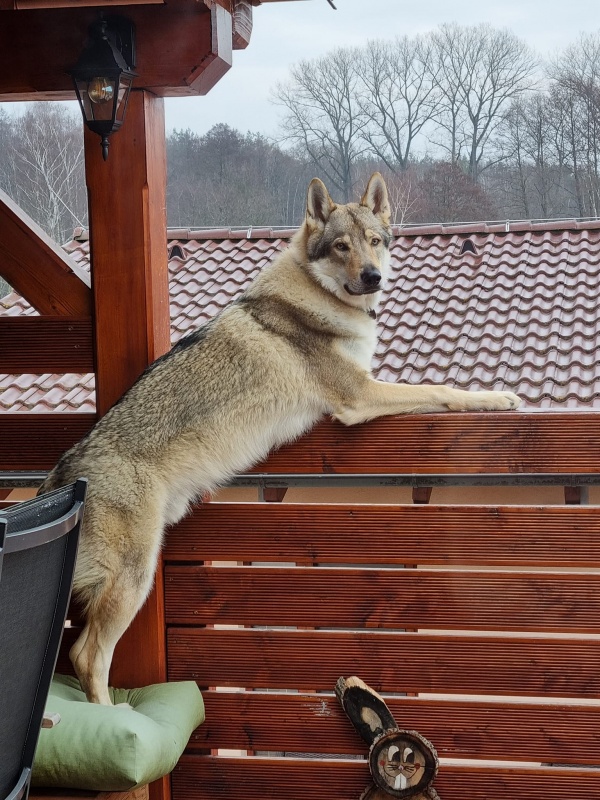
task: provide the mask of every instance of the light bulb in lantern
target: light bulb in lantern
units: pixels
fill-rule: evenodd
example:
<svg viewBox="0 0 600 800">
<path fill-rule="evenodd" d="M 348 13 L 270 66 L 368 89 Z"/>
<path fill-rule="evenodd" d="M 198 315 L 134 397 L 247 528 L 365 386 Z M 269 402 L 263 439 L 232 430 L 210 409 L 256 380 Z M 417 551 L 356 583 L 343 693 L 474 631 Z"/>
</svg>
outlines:
<svg viewBox="0 0 600 800">
<path fill-rule="evenodd" d="M 90 101 L 96 104 L 103 104 L 112 101 L 114 94 L 114 84 L 108 79 L 104 77 L 97 77 L 90 80 L 88 87 L 88 94 Z"/>
</svg>

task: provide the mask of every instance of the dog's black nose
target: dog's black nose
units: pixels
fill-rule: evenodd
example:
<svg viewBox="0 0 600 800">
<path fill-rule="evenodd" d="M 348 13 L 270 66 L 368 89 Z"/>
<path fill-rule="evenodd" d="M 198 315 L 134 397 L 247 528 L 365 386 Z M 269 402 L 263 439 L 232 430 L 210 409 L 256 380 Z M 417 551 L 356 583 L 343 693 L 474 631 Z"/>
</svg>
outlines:
<svg viewBox="0 0 600 800">
<path fill-rule="evenodd" d="M 374 267 L 365 267 L 361 272 L 361 280 L 365 286 L 369 288 L 373 288 L 379 285 L 381 281 L 381 273 Z"/>
</svg>

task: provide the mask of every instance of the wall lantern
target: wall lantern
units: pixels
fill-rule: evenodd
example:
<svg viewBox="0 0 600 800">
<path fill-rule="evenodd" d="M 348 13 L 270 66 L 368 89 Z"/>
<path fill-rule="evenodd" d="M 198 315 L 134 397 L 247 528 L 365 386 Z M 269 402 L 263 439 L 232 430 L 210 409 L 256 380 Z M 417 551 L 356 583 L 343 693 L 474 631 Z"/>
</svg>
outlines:
<svg viewBox="0 0 600 800">
<path fill-rule="evenodd" d="M 101 137 L 103 159 L 107 160 L 109 144 L 108 137 L 122 126 L 133 78 L 137 75 L 133 70 L 135 63 L 134 23 L 125 18 L 117 16 L 107 16 L 92 24 L 89 30 L 89 38 L 76 64 L 70 72 L 86 125 Z"/>
</svg>

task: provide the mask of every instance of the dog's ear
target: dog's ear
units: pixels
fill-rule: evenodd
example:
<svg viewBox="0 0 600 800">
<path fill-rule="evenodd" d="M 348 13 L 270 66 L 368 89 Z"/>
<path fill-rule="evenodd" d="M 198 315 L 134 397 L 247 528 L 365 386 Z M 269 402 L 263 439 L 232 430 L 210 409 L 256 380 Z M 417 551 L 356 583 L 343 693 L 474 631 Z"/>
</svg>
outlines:
<svg viewBox="0 0 600 800">
<path fill-rule="evenodd" d="M 379 172 L 375 172 L 370 179 L 364 194 L 361 199 L 360 204 L 369 208 L 375 215 L 379 217 L 386 226 L 389 225 L 391 213 L 386 184 L 383 178 Z"/>
<path fill-rule="evenodd" d="M 308 187 L 306 215 L 308 220 L 315 222 L 320 226 L 325 225 L 331 213 L 336 207 L 331 198 L 323 182 L 318 178 L 314 178 Z"/>
</svg>

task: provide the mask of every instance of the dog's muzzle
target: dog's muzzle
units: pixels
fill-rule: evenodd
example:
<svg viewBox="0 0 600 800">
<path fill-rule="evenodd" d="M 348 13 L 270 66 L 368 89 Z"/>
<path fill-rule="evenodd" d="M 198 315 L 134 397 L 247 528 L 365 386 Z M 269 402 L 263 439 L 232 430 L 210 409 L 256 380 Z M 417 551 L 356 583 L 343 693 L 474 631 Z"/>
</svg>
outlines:
<svg viewBox="0 0 600 800">
<path fill-rule="evenodd" d="M 361 295 L 373 293 L 381 289 L 381 273 L 374 267 L 368 267 L 361 270 L 360 279 L 344 285 L 345 290 L 352 295 Z"/>
</svg>

